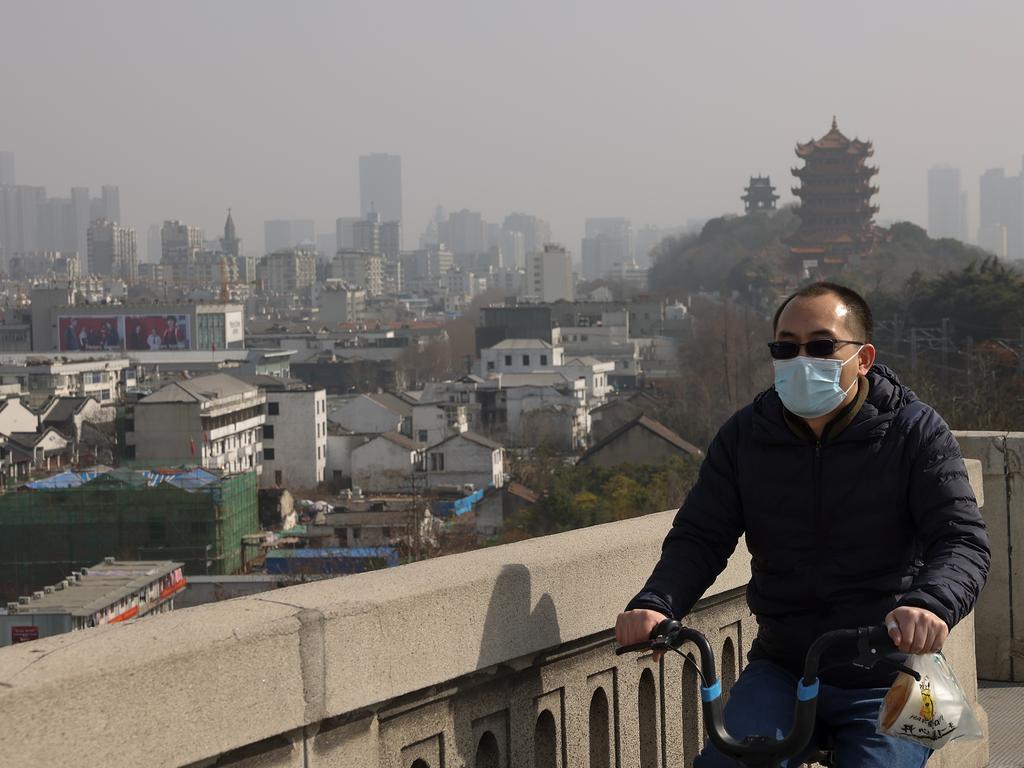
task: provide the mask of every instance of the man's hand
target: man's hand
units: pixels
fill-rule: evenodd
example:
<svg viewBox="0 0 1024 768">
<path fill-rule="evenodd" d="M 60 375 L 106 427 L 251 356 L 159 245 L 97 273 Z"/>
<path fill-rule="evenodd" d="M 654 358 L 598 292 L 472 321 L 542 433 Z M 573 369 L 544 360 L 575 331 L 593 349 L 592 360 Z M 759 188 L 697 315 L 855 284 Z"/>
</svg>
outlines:
<svg viewBox="0 0 1024 768">
<path fill-rule="evenodd" d="M 650 639 L 651 631 L 667 617 L 658 612 L 645 609 L 634 609 L 619 614 L 616 621 L 615 631 L 617 645 L 622 646 L 643 642 Z M 653 657 L 655 662 L 659 661 L 664 654 L 664 651 L 655 651 Z"/>
<path fill-rule="evenodd" d="M 948 635 L 949 630 L 945 622 L 933 612 L 923 608 L 904 606 L 895 609 L 885 616 L 885 621 L 890 637 L 901 652 L 916 654 L 940 651 Z"/>
</svg>

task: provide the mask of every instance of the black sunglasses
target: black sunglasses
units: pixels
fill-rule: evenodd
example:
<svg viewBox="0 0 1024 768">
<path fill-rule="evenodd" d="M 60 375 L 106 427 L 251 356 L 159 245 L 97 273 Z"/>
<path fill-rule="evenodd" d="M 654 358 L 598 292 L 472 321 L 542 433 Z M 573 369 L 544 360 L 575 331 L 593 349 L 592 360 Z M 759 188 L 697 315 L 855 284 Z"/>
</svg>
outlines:
<svg viewBox="0 0 1024 768">
<path fill-rule="evenodd" d="M 820 358 L 830 357 L 840 345 L 849 344 L 863 344 L 865 342 L 849 340 L 836 340 L 827 338 L 812 340 L 802 344 L 789 341 L 777 341 L 769 342 L 768 345 L 772 358 L 778 360 L 785 360 L 794 358 L 798 355 L 801 348 L 805 349 L 808 356 Z"/>
</svg>

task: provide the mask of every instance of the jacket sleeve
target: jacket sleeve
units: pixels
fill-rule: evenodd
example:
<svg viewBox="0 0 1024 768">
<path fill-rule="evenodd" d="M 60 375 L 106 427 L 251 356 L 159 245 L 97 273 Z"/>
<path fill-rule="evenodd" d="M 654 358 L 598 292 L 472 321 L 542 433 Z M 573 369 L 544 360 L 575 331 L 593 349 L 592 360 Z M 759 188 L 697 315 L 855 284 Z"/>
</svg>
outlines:
<svg viewBox="0 0 1024 768">
<path fill-rule="evenodd" d="M 984 521 L 976 502 L 958 444 L 944 421 L 929 407 L 919 421 L 920 447 L 912 462 L 909 490 L 909 503 L 922 553 L 923 565 L 908 592 L 899 599 L 898 605 L 926 608 L 942 618 L 951 629 L 971 611 L 986 580 L 990 563 L 990 549 Z"/>
<path fill-rule="evenodd" d="M 724 568 L 743 531 L 741 506 L 736 473 L 737 415 L 722 427 L 713 440 L 694 484 L 677 514 L 664 542 L 660 559 L 642 591 L 628 603 L 626 609 L 645 608 L 679 619 L 686 615 Z"/>
</svg>

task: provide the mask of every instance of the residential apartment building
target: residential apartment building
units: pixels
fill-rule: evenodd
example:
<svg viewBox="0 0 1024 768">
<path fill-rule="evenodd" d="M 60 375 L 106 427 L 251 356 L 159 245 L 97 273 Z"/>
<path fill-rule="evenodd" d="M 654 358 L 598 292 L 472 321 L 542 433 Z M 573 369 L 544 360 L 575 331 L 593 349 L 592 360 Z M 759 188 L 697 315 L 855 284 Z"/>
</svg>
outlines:
<svg viewBox="0 0 1024 768">
<path fill-rule="evenodd" d="M 258 476 L 262 471 L 262 436 L 267 417 L 265 412 L 266 396 L 258 387 L 225 374 L 212 374 L 167 385 L 136 403 L 130 430 L 125 434 L 129 458 L 150 462 L 193 463 L 207 470 L 218 470 L 231 474 L 255 470 Z"/>
<path fill-rule="evenodd" d="M 365 290 L 368 296 L 378 296 L 382 294 L 384 289 L 384 258 L 379 254 L 368 250 L 350 249 L 341 249 L 332 261 L 329 270 L 331 278 L 341 280 L 351 285 Z"/>
<path fill-rule="evenodd" d="M 315 389 L 295 380 L 286 381 L 273 377 L 249 377 L 248 382 L 259 386 L 266 398 L 266 421 L 262 429 L 263 459 L 263 473 L 260 480 L 261 487 L 312 490 L 324 482 L 327 457 L 327 406 L 325 389 Z"/>
<path fill-rule="evenodd" d="M 293 247 L 274 251 L 261 259 L 257 268 L 257 274 L 267 292 L 279 294 L 291 294 L 310 289 L 316 282 L 317 255 L 315 250 L 310 248 Z"/>
<path fill-rule="evenodd" d="M 117 358 L 71 361 L 55 358 L 34 357 L 22 355 L 16 360 L 0 363 L 0 384 L 18 384 L 24 393 L 26 401 L 33 407 L 40 407 L 52 397 L 92 397 L 102 405 L 110 405 L 120 400 L 126 388 L 136 385 L 135 367 L 128 358 Z"/>
<path fill-rule="evenodd" d="M 571 255 L 567 250 L 560 246 L 547 244 L 542 251 L 528 254 L 527 275 L 529 295 L 542 302 L 573 301 L 575 294 Z"/>
<path fill-rule="evenodd" d="M 134 229 L 121 226 L 107 219 L 97 219 L 90 224 L 87 234 L 88 270 L 90 274 L 119 278 L 130 284 L 138 280 L 138 264 L 136 234 Z"/>
</svg>

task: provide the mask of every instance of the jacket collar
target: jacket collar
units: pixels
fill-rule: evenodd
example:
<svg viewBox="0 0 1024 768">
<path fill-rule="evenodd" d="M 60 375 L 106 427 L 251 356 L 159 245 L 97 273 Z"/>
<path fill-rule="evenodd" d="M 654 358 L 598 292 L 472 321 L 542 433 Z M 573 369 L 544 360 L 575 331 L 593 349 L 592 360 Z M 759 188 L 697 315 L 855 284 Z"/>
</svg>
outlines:
<svg viewBox="0 0 1024 768">
<path fill-rule="evenodd" d="M 880 439 L 887 431 L 892 421 L 901 409 L 916 398 L 911 390 L 900 383 L 895 373 L 884 365 L 876 364 L 869 371 L 866 377 L 868 386 L 867 396 L 845 427 L 831 436 L 827 442 L 834 443 L 856 441 L 868 442 Z M 760 442 L 771 444 L 804 444 L 814 441 L 812 432 L 800 437 L 787 423 L 786 412 L 776 391 L 772 388 L 763 392 L 756 397 L 753 404 L 753 437 Z"/>
</svg>

